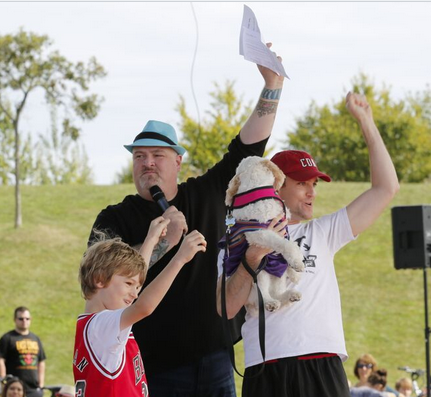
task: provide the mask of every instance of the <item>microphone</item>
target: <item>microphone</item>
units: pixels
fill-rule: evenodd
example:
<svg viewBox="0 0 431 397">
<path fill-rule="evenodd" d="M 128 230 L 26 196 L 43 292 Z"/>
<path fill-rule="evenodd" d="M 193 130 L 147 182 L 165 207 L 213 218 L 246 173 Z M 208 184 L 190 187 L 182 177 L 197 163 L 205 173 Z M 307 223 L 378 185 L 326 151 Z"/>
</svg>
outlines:
<svg viewBox="0 0 431 397">
<path fill-rule="evenodd" d="M 149 191 L 153 199 L 159 206 L 162 210 L 163 212 L 167 210 L 170 205 L 166 199 L 166 198 L 163 192 L 158 185 L 153 185 L 155 186 L 150 187 Z"/>
</svg>

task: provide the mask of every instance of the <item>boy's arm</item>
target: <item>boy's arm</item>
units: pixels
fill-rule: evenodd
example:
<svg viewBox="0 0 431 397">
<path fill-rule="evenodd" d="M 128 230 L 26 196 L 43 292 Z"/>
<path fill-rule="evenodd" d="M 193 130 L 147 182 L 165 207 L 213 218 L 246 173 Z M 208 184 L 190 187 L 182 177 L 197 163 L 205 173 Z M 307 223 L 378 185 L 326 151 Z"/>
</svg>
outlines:
<svg viewBox="0 0 431 397">
<path fill-rule="evenodd" d="M 166 234 L 166 228 L 170 221 L 169 219 L 166 219 L 161 216 L 152 221 L 146 237 L 143 243 L 138 250 L 141 255 L 146 263 L 150 266 L 155 262 L 151 262 L 153 255 L 153 251 L 156 251 L 160 245 L 163 241 L 163 238 Z M 160 258 L 158 257 L 156 261 L 157 261 Z"/>
<path fill-rule="evenodd" d="M 141 293 L 135 302 L 124 310 L 121 317 L 120 328 L 122 330 L 132 325 L 136 322 L 148 316 L 154 311 L 168 291 L 176 277 L 184 265 L 192 259 L 198 251 L 206 252 L 206 244 L 207 244 L 203 235 L 195 230 L 185 237 L 183 242 L 179 250 L 168 264 L 162 271 Z"/>
<path fill-rule="evenodd" d="M 176 235 L 182 235 L 187 232 L 187 225 L 184 214 L 173 206 L 171 206 L 163 213 L 163 218 L 167 220 L 169 225 L 162 237 L 155 242 L 153 240 L 150 245 L 148 245 L 148 240 L 145 248 L 145 242 L 132 247 L 141 254 L 150 267 L 160 259 L 172 248 L 177 244 L 180 238 Z M 175 231 L 173 232 L 169 233 L 169 231 Z"/>
</svg>

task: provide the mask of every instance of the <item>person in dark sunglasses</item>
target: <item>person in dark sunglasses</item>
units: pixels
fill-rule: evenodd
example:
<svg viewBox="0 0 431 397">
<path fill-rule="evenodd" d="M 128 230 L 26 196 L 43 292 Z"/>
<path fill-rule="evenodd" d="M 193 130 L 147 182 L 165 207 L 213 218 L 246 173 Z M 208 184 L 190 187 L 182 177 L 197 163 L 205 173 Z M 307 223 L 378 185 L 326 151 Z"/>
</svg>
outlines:
<svg viewBox="0 0 431 397">
<path fill-rule="evenodd" d="M 14 314 L 15 329 L 4 334 L 0 340 L 0 377 L 4 377 L 8 374 L 18 377 L 24 384 L 27 397 L 43 397 L 43 392 L 42 387 L 44 386 L 45 370 L 45 362 L 46 356 L 41 342 L 38 336 L 31 332 L 30 333 L 31 317 L 28 307 L 21 306 L 15 309 Z"/>
<path fill-rule="evenodd" d="M 355 385 L 355 387 L 370 386 L 370 376 L 378 372 L 378 365 L 376 359 L 370 354 L 362 354 L 356 361 L 354 368 L 354 375 L 358 378 L 358 382 Z M 386 393 L 392 393 L 388 395 L 394 395 L 398 397 L 399 393 L 385 383 L 384 387 L 382 390 Z M 386 372 L 386 370 L 381 369 L 381 371 Z"/>
<path fill-rule="evenodd" d="M 368 378 L 372 372 L 377 370 L 377 363 L 374 357 L 370 354 L 363 354 L 356 360 L 354 368 L 354 374 L 358 380 L 354 387 L 364 386 L 368 384 Z"/>
</svg>

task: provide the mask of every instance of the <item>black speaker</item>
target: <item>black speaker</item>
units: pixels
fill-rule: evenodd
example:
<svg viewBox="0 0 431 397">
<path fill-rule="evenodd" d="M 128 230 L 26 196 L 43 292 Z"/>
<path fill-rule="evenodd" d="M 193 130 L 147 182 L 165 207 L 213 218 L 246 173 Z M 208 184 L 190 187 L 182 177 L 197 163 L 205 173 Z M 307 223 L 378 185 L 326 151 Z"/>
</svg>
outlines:
<svg viewBox="0 0 431 397">
<path fill-rule="evenodd" d="M 394 264 L 396 269 L 421 269 L 431 266 L 431 205 L 420 205 L 416 206 L 398 206 L 392 208 L 393 245 L 394 251 Z"/>
</svg>

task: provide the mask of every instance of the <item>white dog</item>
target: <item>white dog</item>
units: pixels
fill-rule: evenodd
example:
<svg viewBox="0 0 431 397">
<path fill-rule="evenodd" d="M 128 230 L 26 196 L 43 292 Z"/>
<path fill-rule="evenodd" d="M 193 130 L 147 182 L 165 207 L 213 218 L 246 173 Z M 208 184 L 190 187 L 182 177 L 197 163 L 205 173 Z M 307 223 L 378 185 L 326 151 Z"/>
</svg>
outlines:
<svg viewBox="0 0 431 397">
<path fill-rule="evenodd" d="M 297 244 L 258 224 L 267 224 L 274 218 L 285 212 L 287 218 L 290 219 L 290 213 L 276 193 L 283 185 L 285 176 L 281 170 L 270 160 L 255 156 L 244 158 L 237 168 L 236 174 L 230 182 L 226 194 L 225 204 L 231 208 L 231 218 L 227 217 L 227 224 L 234 223 L 238 231 L 237 235 L 232 228 L 232 241 L 244 240 L 244 235 L 249 245 L 253 245 L 271 248 L 275 254 L 279 254 L 287 261 L 277 275 L 268 274 L 270 262 L 268 262 L 268 271 L 264 270 L 258 274 L 258 282 L 264 301 L 266 310 L 272 312 L 301 299 L 301 294 L 292 287 L 291 283 L 296 284 L 299 280 L 300 274 L 304 269 L 303 256 Z M 257 314 L 258 304 L 256 288 L 254 284 L 246 305 L 248 312 L 253 315 Z M 283 258 L 271 256 L 276 262 Z M 226 254 L 232 255 L 229 249 Z"/>
</svg>

